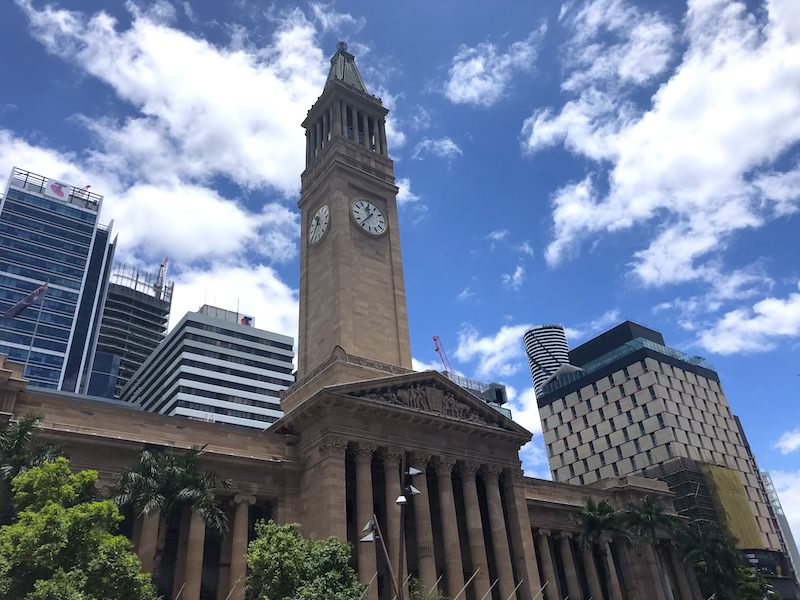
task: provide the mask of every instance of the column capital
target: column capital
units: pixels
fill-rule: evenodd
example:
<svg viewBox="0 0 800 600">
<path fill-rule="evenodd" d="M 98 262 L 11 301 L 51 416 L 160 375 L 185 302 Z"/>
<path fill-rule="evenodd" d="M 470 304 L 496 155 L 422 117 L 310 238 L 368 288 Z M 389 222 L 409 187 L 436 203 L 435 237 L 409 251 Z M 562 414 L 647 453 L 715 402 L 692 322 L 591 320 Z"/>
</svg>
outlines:
<svg viewBox="0 0 800 600">
<path fill-rule="evenodd" d="M 425 470 L 433 455 L 429 452 L 421 451 L 413 451 L 411 454 L 410 461 L 417 464 L 412 465 L 421 470 Z"/>
<path fill-rule="evenodd" d="M 254 505 L 256 500 L 255 496 L 251 494 L 236 493 L 233 499 L 234 504 L 238 504 L 245 503 L 250 505 Z"/>
<path fill-rule="evenodd" d="M 519 467 L 508 467 L 503 469 L 505 485 L 510 487 L 517 485 L 524 485 L 524 474 L 523 470 Z"/>
<path fill-rule="evenodd" d="M 373 454 L 377 451 L 377 446 L 374 444 L 359 442 L 357 447 L 353 448 L 353 452 L 355 456 L 357 461 L 362 461 L 367 462 L 371 461 Z"/>
<path fill-rule="evenodd" d="M 449 456 L 439 456 L 433 464 L 433 467 L 439 476 L 451 476 L 453 468 L 457 463 L 457 459 Z"/>
<path fill-rule="evenodd" d="M 573 533 L 571 532 L 565 531 L 561 531 L 556 534 L 557 539 L 566 539 L 568 540 L 573 538 Z"/>
<path fill-rule="evenodd" d="M 327 457 L 339 457 L 343 458 L 347 449 L 347 440 L 335 437 L 330 437 L 321 441 L 318 446 L 320 454 Z"/>
<path fill-rule="evenodd" d="M 479 471 L 481 466 L 479 463 L 471 461 L 464 461 L 458 465 L 459 472 L 462 476 L 466 476 L 474 478 Z"/>
<path fill-rule="evenodd" d="M 539 528 L 536 532 L 537 535 L 543 537 L 550 537 L 552 533 L 550 529 L 543 528 Z"/>
<path fill-rule="evenodd" d="M 483 464 L 481 468 L 482 473 L 493 480 L 497 480 L 502 472 L 503 470 L 502 466 L 495 464 L 488 463 L 490 464 Z"/>
<path fill-rule="evenodd" d="M 404 455 L 404 451 L 402 449 L 390 447 L 388 447 L 383 450 L 382 454 L 384 461 L 388 462 L 392 462 L 399 463 Z"/>
</svg>

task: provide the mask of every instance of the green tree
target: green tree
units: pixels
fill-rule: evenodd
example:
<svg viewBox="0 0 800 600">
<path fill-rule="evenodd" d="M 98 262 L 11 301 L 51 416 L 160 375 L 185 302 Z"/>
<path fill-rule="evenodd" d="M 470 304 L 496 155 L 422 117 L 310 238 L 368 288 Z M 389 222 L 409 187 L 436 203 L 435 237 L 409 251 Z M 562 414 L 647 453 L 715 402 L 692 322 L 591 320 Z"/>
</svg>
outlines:
<svg viewBox="0 0 800 600">
<path fill-rule="evenodd" d="M 584 507 L 573 517 L 580 530 L 578 538 L 579 548 L 585 559 L 594 562 L 596 572 L 600 574 L 608 586 L 608 575 L 602 561 L 597 560 L 596 548 L 603 534 L 610 534 L 629 542 L 631 537 L 623 527 L 623 516 L 604 500 L 597 503 L 593 498 L 587 498 Z"/>
<path fill-rule="evenodd" d="M 428 590 L 424 589 L 418 578 L 412 578 L 409 583 L 409 600 L 448 600 L 447 596 L 437 589 L 432 590 L 428 594 Z"/>
<path fill-rule="evenodd" d="M 58 447 L 48 444 L 34 446 L 32 442 L 34 434 L 41 428 L 42 417 L 34 414 L 28 414 L 15 421 L 10 421 L 0 432 L 0 523 L 9 523 L 13 517 L 13 512 L 11 506 L 11 480 L 28 469 L 50 461 L 60 454 Z"/>
<path fill-rule="evenodd" d="M 155 595 L 148 575 L 141 572 L 141 565 L 127 539 L 114 533 L 122 518 L 114 501 L 87 501 L 96 483 L 97 473 L 93 471 L 71 473 L 68 460 L 62 457 L 41 466 L 32 468 L 14 478 L 12 482 L 15 503 L 19 512 L 15 523 L 0 528 L 0 600 L 155 600 Z"/>
<path fill-rule="evenodd" d="M 146 449 L 141 452 L 134 467 L 122 473 L 112 492 L 115 501 L 121 506 L 131 507 L 139 514 L 158 514 L 160 518 L 153 577 L 157 585 L 161 582 L 161 564 L 165 546 L 169 518 L 185 508 L 198 512 L 211 530 L 222 533 L 228 530 L 228 522 L 224 512 L 215 497 L 218 490 L 229 486 L 228 482 L 219 478 L 214 472 L 202 469 L 198 461 L 205 451 L 205 446 L 193 448 L 179 455 Z"/>
<path fill-rule="evenodd" d="M 350 546 L 334 537 L 321 540 L 313 540 L 302 537 L 297 524 L 278 525 L 271 521 L 259 521 L 256 525 L 256 538 L 249 544 L 247 554 L 248 573 L 247 584 L 247 600 L 359 600 L 364 590 L 350 564 Z"/>
<path fill-rule="evenodd" d="M 665 580 L 665 572 L 658 550 L 658 533 L 662 531 L 676 534 L 682 529 L 682 522 L 679 517 L 666 512 L 660 500 L 656 496 L 648 495 L 636 502 L 628 505 L 627 510 L 622 518 L 624 525 L 636 543 L 643 544 L 646 560 L 661 581 Z"/>
<path fill-rule="evenodd" d="M 698 522 L 693 522 L 678 536 L 684 562 L 694 568 L 705 598 L 715 593 L 720 600 L 731 599 L 735 597 L 736 589 L 736 574 L 741 562 L 734 540 L 730 535 L 716 527 Z"/>
<path fill-rule="evenodd" d="M 767 585 L 763 577 L 754 568 L 739 566 L 736 570 L 736 600 L 762 600 L 766 599 L 773 600 L 780 600 L 780 594 L 768 591 Z"/>
</svg>

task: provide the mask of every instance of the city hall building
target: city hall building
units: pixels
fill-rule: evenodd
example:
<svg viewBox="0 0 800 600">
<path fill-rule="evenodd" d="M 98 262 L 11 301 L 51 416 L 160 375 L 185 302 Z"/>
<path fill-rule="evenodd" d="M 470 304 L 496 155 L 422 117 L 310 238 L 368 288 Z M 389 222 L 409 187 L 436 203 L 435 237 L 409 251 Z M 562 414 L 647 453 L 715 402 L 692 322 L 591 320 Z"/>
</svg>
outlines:
<svg viewBox="0 0 800 600">
<path fill-rule="evenodd" d="M 630 546 L 609 535 L 591 553 L 580 548 L 575 515 L 590 497 L 621 509 L 649 494 L 659 497 L 671 510 L 672 497 L 665 483 L 634 476 L 607 477 L 584 487 L 524 477 L 518 455 L 532 435 L 496 409 L 435 371 L 412 372 L 393 165 L 387 151 L 384 105 L 366 90 L 353 57 L 341 43 L 332 59 L 326 87 L 305 118 L 306 163 L 299 206 L 301 212 L 300 319 L 297 380 L 281 397 L 282 416 L 265 431 L 143 412 L 134 405 L 27 388 L 18 367 L 5 362 L 0 371 L 0 409 L 7 419 L 32 412 L 44 415 L 43 438 L 63 445 L 75 468 L 97 468 L 103 483 L 110 483 L 147 447 L 181 450 L 205 444 L 204 466 L 230 481 L 230 488 L 219 493 L 230 515 L 231 530 L 222 537 L 207 532 L 200 515 L 186 513 L 172 520 L 160 570 L 172 579 L 160 589 L 167 596 L 184 600 L 244 598 L 245 550 L 257 517 L 301 524 L 303 534 L 315 538 L 334 536 L 352 543 L 353 559 L 369 600 L 391 600 L 394 595 L 390 570 L 379 543 L 359 543 L 364 526 L 376 515 L 398 580 L 414 574 L 426 590 L 437 587 L 449 596 L 469 599 L 624 600 L 699 600 L 701 596 L 694 574 L 682 564 L 666 531 L 657 545 Z M 146 570 L 154 568 L 158 516 L 138 518 L 130 533 Z M 403 465 L 419 470 L 412 495 L 403 488 Z M 406 494 L 404 509 L 395 501 Z"/>
</svg>

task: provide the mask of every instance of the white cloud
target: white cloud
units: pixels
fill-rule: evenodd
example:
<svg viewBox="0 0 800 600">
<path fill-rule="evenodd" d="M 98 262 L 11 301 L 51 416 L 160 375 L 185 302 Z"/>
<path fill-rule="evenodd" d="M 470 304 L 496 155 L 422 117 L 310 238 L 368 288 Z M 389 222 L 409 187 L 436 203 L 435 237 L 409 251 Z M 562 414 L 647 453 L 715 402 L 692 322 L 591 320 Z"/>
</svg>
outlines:
<svg viewBox="0 0 800 600">
<path fill-rule="evenodd" d="M 297 338 L 299 312 L 297 291 L 284 284 L 270 266 L 257 264 L 247 266 L 218 262 L 202 268 L 184 270 L 174 275 L 175 285 L 171 315 L 171 327 L 189 311 L 195 311 L 204 303 L 235 311 L 239 306 L 239 312 L 254 317 L 257 327 Z"/>
<path fill-rule="evenodd" d="M 518 265 L 512 273 L 505 273 L 501 275 L 501 284 L 508 289 L 518 292 L 525 280 L 525 269 L 523 265 Z"/>
<path fill-rule="evenodd" d="M 424 159 L 425 155 L 430 155 L 451 160 L 458 156 L 464 155 L 462 149 L 449 137 L 437 138 L 439 139 L 426 138 L 419 142 L 415 147 L 412 156 L 413 159 Z"/>
<path fill-rule="evenodd" d="M 473 290 L 471 286 L 466 286 L 456 297 L 457 300 L 463 302 L 476 295 L 475 291 Z"/>
<path fill-rule="evenodd" d="M 531 258 L 535 256 L 535 252 L 529 241 L 524 241 L 517 245 L 515 249 L 519 252 Z"/>
<path fill-rule="evenodd" d="M 509 403 L 513 420 L 525 428 L 536 436 L 542 432 L 542 427 L 534 389 L 531 387 L 526 389 L 520 394 L 515 396 L 512 401 L 509 394 Z"/>
<path fill-rule="evenodd" d="M 582 339 L 608 329 L 620 323 L 620 311 L 617 309 L 612 309 L 607 311 L 595 319 L 572 327 L 565 326 L 565 333 L 569 341 L 574 343 Z"/>
<path fill-rule="evenodd" d="M 437 371 L 441 371 L 442 367 L 441 363 L 433 362 L 428 362 L 422 361 L 412 357 L 412 370 L 420 372 L 421 371 L 426 371 L 430 370 Z"/>
<path fill-rule="evenodd" d="M 712 352 L 724 354 L 770 351 L 775 348 L 781 339 L 800 337 L 800 292 L 794 292 L 783 298 L 768 297 L 757 302 L 749 309 L 742 308 L 730 311 L 723 316 L 708 329 L 700 333 L 698 340 L 701 346 Z"/>
<path fill-rule="evenodd" d="M 398 96 L 391 93 L 383 86 L 377 86 L 373 93 L 381 99 L 384 105 L 390 112 L 386 119 L 386 129 L 387 143 L 390 154 L 394 155 L 399 150 L 406 145 L 407 137 L 403 130 L 397 115 L 397 102 Z"/>
<path fill-rule="evenodd" d="M 396 184 L 399 189 L 397 199 L 398 205 L 402 208 L 420 201 L 422 198 L 411 190 L 411 183 L 409 178 L 401 178 L 396 181 Z"/>
<path fill-rule="evenodd" d="M 776 168 L 800 138 L 800 29 L 793 20 L 792 1 L 768 0 L 764 13 L 750 14 L 743 3 L 727 0 L 690 0 L 685 19 L 686 50 L 679 60 L 674 54 L 672 25 L 655 13 L 646 13 L 620 0 L 584 2 L 574 17 L 568 14 L 565 21 L 573 36 L 568 44 L 564 90 L 574 95 L 560 110 L 539 109 L 523 125 L 524 147 L 529 153 L 557 143 L 595 162 L 598 170 L 581 181 L 565 185 L 552 196 L 554 235 L 545 255 L 549 263 L 555 266 L 576 252 L 583 239 L 616 232 L 647 223 L 656 229 L 650 244 L 632 256 L 633 273 L 645 284 L 656 285 L 705 278 L 709 267 L 708 260 L 724 250 L 733 232 L 763 226 L 767 220 L 796 211 L 800 195 L 793 186 L 798 170 L 782 171 Z M 656 83 L 661 84 L 643 108 L 635 102 Z"/>
<path fill-rule="evenodd" d="M 461 362 L 470 362 L 477 360 L 476 372 L 479 378 L 493 380 L 499 380 L 518 372 L 524 365 L 524 347 L 522 339 L 525 331 L 530 328 L 530 325 L 503 326 L 495 335 L 481 337 L 478 331 L 470 325 L 464 325 L 459 333 L 459 342 L 454 357 Z"/>
<path fill-rule="evenodd" d="M 789 454 L 800 449 L 800 428 L 796 428 L 793 430 L 784 432 L 778 440 L 773 444 L 773 448 L 778 449 L 783 454 Z"/>
<path fill-rule="evenodd" d="M 505 239 L 510 235 L 510 231 L 507 229 L 500 229 L 498 230 L 493 230 L 487 235 L 487 239 L 488 239 L 494 242 L 501 241 Z"/>
<path fill-rule="evenodd" d="M 131 24 L 126 30 L 104 11 L 90 16 L 49 6 L 37 11 L 28 0 L 17 0 L 29 19 L 31 31 L 48 51 L 72 63 L 109 85 L 121 99 L 133 105 L 140 113 L 121 122 L 105 119 L 94 123 L 93 128 L 104 154 L 98 158 L 104 167 L 112 166 L 129 177 L 165 181 L 188 177 L 205 181 L 220 173 L 247 187 L 269 186 L 286 195 L 296 194 L 304 159 L 304 140 L 297 127 L 321 91 L 327 69 L 322 51 L 316 44 L 314 27 L 300 10 L 293 10 L 278 21 L 269 46 L 259 51 L 217 46 L 173 28 L 146 12 L 133 11 Z"/>
<path fill-rule="evenodd" d="M 794 539 L 800 539 L 800 471 L 791 472 L 781 471 L 770 471 L 771 478 L 775 486 L 788 521 L 792 530 Z"/>
<path fill-rule="evenodd" d="M 334 10 L 332 3 L 326 4 L 319 2 L 312 2 L 310 5 L 314 19 L 318 22 L 324 31 L 329 31 L 338 32 L 344 29 L 353 30 L 357 32 L 364 28 L 366 21 L 363 17 L 356 18 L 351 13 L 341 13 Z"/>
<path fill-rule="evenodd" d="M 494 43 L 484 42 L 474 47 L 461 46 L 452 61 L 444 91 L 446 97 L 452 102 L 458 104 L 469 104 L 486 107 L 493 105 L 503 97 L 510 86 L 513 75 L 518 71 L 526 71 L 532 69 L 536 59 L 538 47 L 547 28 L 543 25 L 523 40 L 515 42 L 505 49 L 499 49 Z"/>
</svg>

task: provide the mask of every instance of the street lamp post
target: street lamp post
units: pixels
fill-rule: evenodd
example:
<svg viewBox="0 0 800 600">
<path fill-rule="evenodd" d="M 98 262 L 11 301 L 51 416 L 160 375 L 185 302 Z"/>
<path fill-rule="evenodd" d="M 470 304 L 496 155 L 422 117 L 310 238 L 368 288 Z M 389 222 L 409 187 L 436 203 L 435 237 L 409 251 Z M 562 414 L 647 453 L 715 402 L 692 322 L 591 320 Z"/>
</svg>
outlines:
<svg viewBox="0 0 800 600">
<path fill-rule="evenodd" d="M 405 524 L 406 506 L 411 498 L 422 493 L 411 484 L 411 479 L 424 473 L 420 470 L 407 464 L 404 452 L 401 461 L 401 493 L 395 501 L 400 511 L 400 525 L 397 564 L 397 572 L 393 567 L 378 521 L 375 514 L 361 531 L 369 533 L 360 539 L 361 542 L 374 542 L 376 537 L 380 542 L 392 582 L 395 594 L 396 600 L 404 600 L 403 590 L 406 582 L 400 582 L 403 572 L 403 561 L 405 554 Z"/>
</svg>

